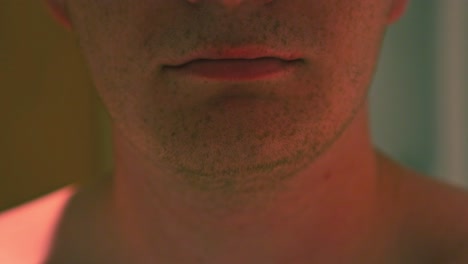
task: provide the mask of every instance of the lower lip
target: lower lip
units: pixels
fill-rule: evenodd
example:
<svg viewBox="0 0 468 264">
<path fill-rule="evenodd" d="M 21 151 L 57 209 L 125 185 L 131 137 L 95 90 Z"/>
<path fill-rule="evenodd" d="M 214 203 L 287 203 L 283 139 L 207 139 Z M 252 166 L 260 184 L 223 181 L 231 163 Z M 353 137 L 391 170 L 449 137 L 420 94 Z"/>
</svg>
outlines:
<svg viewBox="0 0 468 264">
<path fill-rule="evenodd" d="M 275 58 L 262 58 L 258 59 L 237 59 L 215 60 L 197 60 L 178 67 L 172 67 L 170 68 L 180 73 L 199 77 L 207 79 L 227 81 L 252 80 L 275 78 L 282 76 L 293 71 L 298 61 L 286 61 Z"/>
</svg>

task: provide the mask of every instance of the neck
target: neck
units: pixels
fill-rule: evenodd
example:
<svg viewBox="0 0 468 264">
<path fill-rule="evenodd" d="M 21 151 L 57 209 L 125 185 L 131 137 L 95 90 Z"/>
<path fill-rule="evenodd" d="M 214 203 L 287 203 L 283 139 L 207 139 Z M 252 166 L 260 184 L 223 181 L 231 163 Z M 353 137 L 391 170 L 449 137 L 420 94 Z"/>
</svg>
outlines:
<svg viewBox="0 0 468 264">
<path fill-rule="evenodd" d="M 389 231 L 385 229 L 391 212 L 385 207 L 389 200 L 387 182 L 379 174 L 379 156 L 374 150 L 369 139 L 366 109 L 363 109 L 335 144 L 312 163 L 302 167 L 294 175 L 275 185 L 262 189 L 257 188 L 254 196 L 251 192 L 238 193 L 226 191 L 200 192 L 177 180 L 177 175 L 169 177 L 144 163 L 137 152 L 115 128 L 114 133 L 115 161 L 116 166 L 112 191 L 112 198 L 122 240 L 127 241 L 131 253 L 140 256 L 142 262 L 150 260 L 165 263 L 190 263 L 200 261 L 204 263 L 266 263 L 273 262 L 290 263 L 304 258 L 313 263 L 331 263 L 360 258 L 370 251 L 376 252 L 385 246 L 378 243 Z"/>
</svg>

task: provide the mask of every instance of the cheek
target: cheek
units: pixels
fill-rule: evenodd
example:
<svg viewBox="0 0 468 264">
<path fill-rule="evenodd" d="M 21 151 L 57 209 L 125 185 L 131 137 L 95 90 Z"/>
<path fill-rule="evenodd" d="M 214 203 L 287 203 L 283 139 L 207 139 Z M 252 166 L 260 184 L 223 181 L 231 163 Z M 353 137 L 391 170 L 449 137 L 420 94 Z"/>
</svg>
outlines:
<svg viewBox="0 0 468 264">
<path fill-rule="evenodd" d="M 74 29 L 76 37 L 82 53 L 86 61 L 98 91 L 110 94 L 116 90 L 114 87 L 123 87 L 128 77 L 132 64 L 136 64 L 131 53 L 132 48 L 128 45 L 133 38 L 132 24 L 125 22 L 124 18 L 127 14 L 121 12 L 118 3 L 122 1 L 115 1 L 115 4 L 107 4 L 108 8 L 105 8 L 103 3 L 108 1 L 98 1 L 80 0 L 71 2 L 70 10 L 71 16 L 74 22 Z M 102 91 L 111 86 L 113 91 Z"/>
<path fill-rule="evenodd" d="M 350 7 L 347 5 L 343 8 L 347 7 L 350 10 L 344 14 L 347 16 L 337 17 L 331 25 L 329 39 L 331 61 L 336 64 L 336 69 L 343 69 L 351 79 L 358 79 L 372 71 L 375 63 L 377 55 L 380 50 L 386 27 L 386 23 L 385 8 L 380 4 L 362 4 L 362 7 L 356 6 Z"/>
</svg>

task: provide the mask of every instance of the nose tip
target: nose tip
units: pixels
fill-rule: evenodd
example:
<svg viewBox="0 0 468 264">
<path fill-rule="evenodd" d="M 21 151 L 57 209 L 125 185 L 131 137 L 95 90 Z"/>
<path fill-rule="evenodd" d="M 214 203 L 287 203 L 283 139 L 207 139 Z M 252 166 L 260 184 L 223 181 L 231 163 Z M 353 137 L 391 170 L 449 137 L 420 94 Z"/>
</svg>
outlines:
<svg viewBox="0 0 468 264">
<path fill-rule="evenodd" d="M 225 7 L 231 8 L 236 7 L 246 2 L 253 2 L 262 4 L 266 4 L 271 2 L 274 0 L 185 0 L 188 2 L 192 4 L 198 4 L 204 2 L 210 2 L 219 4 Z"/>
</svg>

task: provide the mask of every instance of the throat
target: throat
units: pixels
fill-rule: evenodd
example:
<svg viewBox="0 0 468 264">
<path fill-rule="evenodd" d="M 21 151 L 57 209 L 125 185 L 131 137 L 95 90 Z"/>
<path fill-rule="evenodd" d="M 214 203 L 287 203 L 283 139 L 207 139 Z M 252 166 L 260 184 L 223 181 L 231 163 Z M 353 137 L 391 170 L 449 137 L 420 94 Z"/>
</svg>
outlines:
<svg viewBox="0 0 468 264">
<path fill-rule="evenodd" d="M 382 201 L 381 190 L 377 189 L 377 177 L 370 178 L 334 177 L 318 182 L 306 175 L 298 176 L 276 191 L 252 200 L 238 200 L 230 210 L 215 210 L 219 207 L 206 207 L 206 204 L 222 207 L 226 200 L 208 201 L 193 199 L 189 192 L 169 192 L 162 190 L 165 185 L 160 184 L 155 191 L 152 184 L 146 185 L 125 184 L 124 177 L 114 185 L 114 194 L 119 230 L 126 230 L 122 235 L 124 241 L 134 241 L 133 249 L 146 258 L 159 260 L 164 263 L 192 263 L 194 259 L 199 259 L 206 263 L 267 263 L 271 260 L 280 260 L 288 263 L 296 258 L 319 263 L 332 263 L 352 259 L 375 259 L 387 253 L 393 232 L 389 218 L 393 212 Z M 175 188 L 164 188 L 169 191 Z"/>
</svg>

